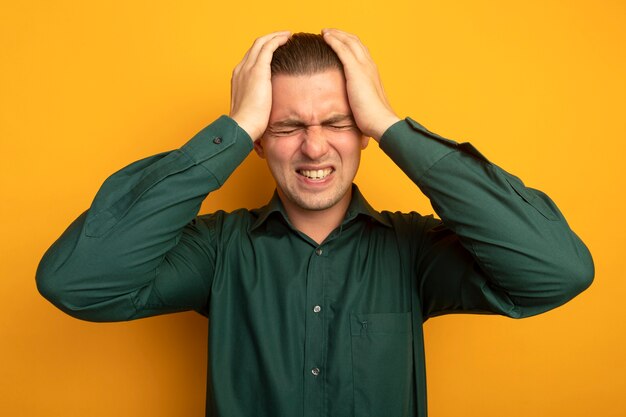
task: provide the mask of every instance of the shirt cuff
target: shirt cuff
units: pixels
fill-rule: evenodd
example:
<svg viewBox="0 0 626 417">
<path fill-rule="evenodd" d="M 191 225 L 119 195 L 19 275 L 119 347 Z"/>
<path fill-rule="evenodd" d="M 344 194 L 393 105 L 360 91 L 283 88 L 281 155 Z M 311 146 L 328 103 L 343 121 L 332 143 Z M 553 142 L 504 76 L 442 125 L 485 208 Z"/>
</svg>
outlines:
<svg viewBox="0 0 626 417">
<path fill-rule="evenodd" d="M 253 143 L 249 135 L 230 117 L 223 115 L 198 133 L 180 149 L 197 165 L 201 165 L 213 174 L 221 185 L 240 164 L 253 149 Z"/>
<path fill-rule="evenodd" d="M 440 136 L 430 131 L 420 124 L 408 117 L 395 123 L 385 131 L 379 142 L 381 148 L 409 177 L 415 183 L 419 185 L 424 174 L 442 158 L 455 151 L 465 151 L 480 159 L 487 160 L 468 143 L 460 144 L 452 140 Z"/>
</svg>

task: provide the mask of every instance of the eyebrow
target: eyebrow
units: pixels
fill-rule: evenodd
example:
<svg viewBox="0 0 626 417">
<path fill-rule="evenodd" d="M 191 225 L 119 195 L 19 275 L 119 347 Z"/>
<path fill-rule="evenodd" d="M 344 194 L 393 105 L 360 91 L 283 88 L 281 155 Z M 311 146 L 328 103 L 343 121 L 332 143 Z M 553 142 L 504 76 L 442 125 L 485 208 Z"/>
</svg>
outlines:
<svg viewBox="0 0 626 417">
<path fill-rule="evenodd" d="M 302 121 L 298 119 L 292 118 L 288 118 L 270 124 L 268 128 L 273 129 L 288 127 L 293 127 L 300 128 L 310 126 Z M 329 117 L 321 122 L 320 125 L 331 125 L 337 123 L 348 121 L 353 124 L 355 123 L 354 119 L 352 115 L 346 114 L 338 114 Z"/>
</svg>

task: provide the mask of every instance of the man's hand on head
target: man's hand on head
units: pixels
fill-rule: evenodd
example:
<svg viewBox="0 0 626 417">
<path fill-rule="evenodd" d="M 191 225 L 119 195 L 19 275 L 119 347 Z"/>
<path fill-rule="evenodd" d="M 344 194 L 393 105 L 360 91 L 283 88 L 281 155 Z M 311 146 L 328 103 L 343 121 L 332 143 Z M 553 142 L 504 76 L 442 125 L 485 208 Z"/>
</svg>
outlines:
<svg viewBox="0 0 626 417">
<path fill-rule="evenodd" d="M 337 54 L 343 65 L 349 102 L 357 125 L 364 135 L 369 136 L 378 141 L 386 130 L 394 123 L 400 120 L 391 107 L 384 91 L 376 65 L 372 59 L 366 46 L 362 44 L 357 36 L 335 29 L 325 29 L 321 31 L 325 40 Z"/>
<path fill-rule="evenodd" d="M 231 82 L 231 102 L 230 117 L 236 121 L 240 127 L 246 131 L 253 141 L 261 137 L 267 126 L 271 110 L 272 97 L 271 74 L 271 62 L 274 51 L 289 40 L 290 31 L 280 31 L 257 38 L 242 60 L 233 71 Z"/>
</svg>

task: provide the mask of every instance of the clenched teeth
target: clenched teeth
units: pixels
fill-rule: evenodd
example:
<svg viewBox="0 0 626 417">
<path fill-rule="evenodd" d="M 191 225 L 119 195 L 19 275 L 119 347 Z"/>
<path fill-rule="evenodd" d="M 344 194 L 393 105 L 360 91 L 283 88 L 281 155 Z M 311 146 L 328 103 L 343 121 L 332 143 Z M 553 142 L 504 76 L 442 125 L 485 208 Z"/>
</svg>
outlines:
<svg viewBox="0 0 626 417">
<path fill-rule="evenodd" d="M 302 175 L 310 179 L 315 179 L 317 180 L 325 178 L 327 176 L 333 171 L 332 168 L 325 168 L 327 169 L 319 170 L 299 170 L 298 172 Z"/>
</svg>

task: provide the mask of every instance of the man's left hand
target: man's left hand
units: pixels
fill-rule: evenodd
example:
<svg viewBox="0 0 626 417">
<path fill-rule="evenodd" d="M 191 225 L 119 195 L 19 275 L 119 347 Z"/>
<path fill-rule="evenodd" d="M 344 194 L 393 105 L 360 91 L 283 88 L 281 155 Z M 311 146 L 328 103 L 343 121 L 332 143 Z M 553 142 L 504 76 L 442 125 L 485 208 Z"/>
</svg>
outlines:
<svg viewBox="0 0 626 417">
<path fill-rule="evenodd" d="M 371 57 L 367 48 L 361 42 L 357 36 L 335 29 L 323 29 L 322 34 L 325 40 L 337 54 L 343 65 L 349 102 L 357 125 L 363 134 L 379 141 L 384 132 L 393 124 L 400 120 L 391 107 L 384 91 L 376 65 Z"/>
</svg>

